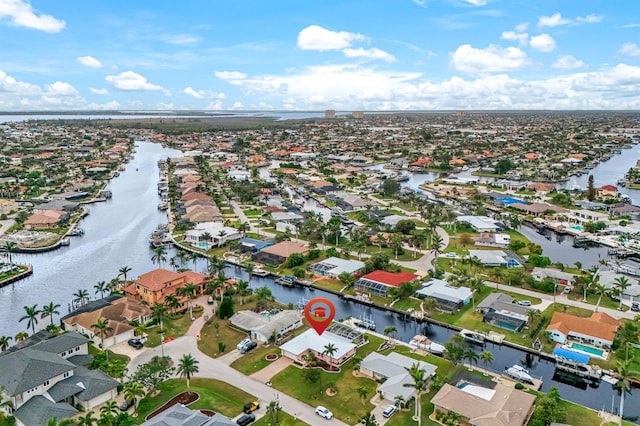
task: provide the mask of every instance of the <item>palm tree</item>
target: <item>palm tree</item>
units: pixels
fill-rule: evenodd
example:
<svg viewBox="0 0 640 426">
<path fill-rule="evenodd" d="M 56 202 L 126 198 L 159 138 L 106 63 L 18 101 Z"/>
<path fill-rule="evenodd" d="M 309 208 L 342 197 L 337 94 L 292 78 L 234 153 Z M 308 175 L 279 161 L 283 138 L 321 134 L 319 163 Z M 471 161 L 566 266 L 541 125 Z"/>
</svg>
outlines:
<svg viewBox="0 0 640 426">
<path fill-rule="evenodd" d="M 356 389 L 358 393 L 361 400 L 362 405 L 364 406 L 365 404 L 365 399 L 367 396 L 368 391 L 367 388 L 361 386 Z"/>
<path fill-rule="evenodd" d="M 250 285 L 253 273 L 254 272 L 256 267 L 254 263 L 252 262 L 246 262 L 244 265 L 244 267 L 248 276 L 247 280 L 249 288 L 250 288 Z"/>
<path fill-rule="evenodd" d="M 443 239 L 438 233 L 434 234 L 433 239 L 431 245 L 431 250 L 434 256 L 434 260 L 436 260 L 439 255 L 440 254 L 441 254 L 444 248 L 444 244 Z"/>
<path fill-rule="evenodd" d="M 177 310 L 180 306 L 181 305 L 179 300 L 177 296 L 172 294 L 168 294 L 170 295 L 165 296 L 164 301 L 165 305 L 170 309 L 171 309 L 172 314 L 175 315 Z"/>
<path fill-rule="evenodd" d="M 416 392 L 416 401 L 415 408 L 414 417 L 418 419 L 418 426 L 422 425 L 421 424 L 421 407 L 420 398 L 421 392 L 425 390 L 428 381 L 425 375 L 425 371 L 421 368 L 418 362 L 412 364 L 411 368 L 405 368 L 409 373 L 414 383 L 407 383 L 403 386 L 414 388 Z"/>
<path fill-rule="evenodd" d="M 622 295 L 627 288 L 631 285 L 629 281 L 626 277 L 622 276 L 618 276 L 614 281 L 614 285 L 615 287 L 619 292 L 619 308 L 617 309 L 621 310 L 622 308 Z"/>
<path fill-rule="evenodd" d="M 18 332 L 14 337 L 15 342 L 20 342 L 26 340 L 29 336 L 29 334 L 25 331 L 20 331 L 22 332 Z"/>
<path fill-rule="evenodd" d="M 606 287 L 602 284 L 601 284 L 597 282 L 593 285 L 593 289 L 596 294 L 599 295 L 594 312 L 598 312 L 599 307 L 601 300 L 603 296 L 606 292 L 607 291 Z"/>
<path fill-rule="evenodd" d="M 492 352 L 488 350 L 484 350 L 480 355 L 480 359 L 483 363 L 485 366 L 485 371 L 488 371 L 487 366 L 494 361 L 494 358 Z"/>
<path fill-rule="evenodd" d="M 397 332 L 397 328 L 394 326 L 388 326 L 384 328 L 383 333 L 389 340 L 390 343 L 391 341 L 391 336 Z"/>
<path fill-rule="evenodd" d="M 282 412 L 282 409 L 279 404 L 278 401 L 271 401 L 267 407 L 267 416 L 269 416 L 272 423 L 275 424 L 279 424 L 279 415 L 281 410 Z"/>
<path fill-rule="evenodd" d="M 630 378 L 638 379 L 638 373 L 631 370 L 631 360 L 626 360 L 624 361 L 616 361 L 616 370 L 620 378 L 614 386 L 620 391 L 621 395 L 619 413 L 619 425 L 622 425 L 622 422 L 624 414 L 624 402 L 625 394 L 631 392 L 631 385 Z"/>
<path fill-rule="evenodd" d="M 123 278 L 124 286 L 126 286 L 127 282 L 127 274 L 133 269 L 129 267 L 125 265 L 126 266 L 122 266 L 119 270 L 119 274 L 118 277 L 122 276 Z"/>
<path fill-rule="evenodd" d="M 127 402 L 131 403 L 135 401 L 134 407 L 134 411 L 137 410 L 138 401 L 135 399 L 138 397 L 142 397 L 145 395 L 145 391 L 143 385 L 137 382 L 133 381 L 126 384 L 123 389 L 124 393 L 124 397 Z"/>
<path fill-rule="evenodd" d="M 190 394 L 190 380 L 191 376 L 199 371 L 198 365 L 199 361 L 190 354 L 185 354 L 181 358 L 177 367 L 177 372 L 180 377 L 186 377 L 187 389 Z"/>
<path fill-rule="evenodd" d="M 106 415 L 117 415 L 119 412 L 118 405 L 116 401 L 112 400 L 108 400 L 105 404 L 105 405 L 100 408 L 100 412 L 103 416 Z"/>
<path fill-rule="evenodd" d="M 157 263 L 162 268 L 162 264 L 167 261 L 166 254 L 166 250 L 164 246 L 159 246 L 154 249 L 154 254 L 151 258 L 152 263 L 155 264 Z"/>
<path fill-rule="evenodd" d="M 0 351 L 4 351 L 7 350 L 10 345 L 9 341 L 12 340 L 12 337 L 8 336 L 1 336 L 0 339 Z"/>
<path fill-rule="evenodd" d="M 243 306 L 244 302 L 244 296 L 245 296 L 250 293 L 249 289 L 249 285 L 248 281 L 243 280 L 239 280 L 236 284 L 236 289 L 241 298 L 241 303 Z"/>
<path fill-rule="evenodd" d="M 6 241 L 4 245 L 4 250 L 8 255 L 9 264 L 12 268 L 13 264 L 12 255 L 16 247 L 17 243 L 13 241 Z"/>
<path fill-rule="evenodd" d="M 333 364 L 333 356 L 338 350 L 338 349 L 333 343 L 329 343 L 324 346 L 324 347 L 323 355 L 328 355 L 330 359 L 331 364 Z"/>
<path fill-rule="evenodd" d="M 53 315 L 57 315 L 61 314 L 56 310 L 61 306 L 58 304 L 54 304 L 54 302 L 50 300 L 49 304 L 43 306 L 41 314 L 41 319 L 48 317 L 50 318 L 50 324 L 53 325 Z"/>
<path fill-rule="evenodd" d="M 167 307 L 164 303 L 158 303 L 151 308 L 152 312 L 151 316 L 159 323 L 160 327 L 160 329 L 163 329 L 163 325 L 162 321 L 163 319 L 166 315 L 166 311 Z"/>
<path fill-rule="evenodd" d="M 195 294 L 197 287 L 192 283 L 187 283 L 182 288 L 178 288 L 177 292 L 179 295 L 187 297 L 187 300 L 189 312 L 189 317 L 193 319 L 191 300 L 195 298 Z"/>
<path fill-rule="evenodd" d="M 25 315 L 19 319 L 19 322 L 22 322 L 23 320 L 27 320 L 27 328 L 31 328 L 33 333 L 35 333 L 35 327 L 38 323 L 38 316 L 42 312 L 37 308 L 37 304 L 31 306 L 25 306 L 23 307 L 25 311 Z"/>
<path fill-rule="evenodd" d="M 101 294 L 101 298 L 104 298 L 104 294 L 107 290 L 108 292 L 108 286 L 106 282 L 107 281 L 99 281 L 93 288 L 96 290 L 94 294 L 100 293 Z"/>
<path fill-rule="evenodd" d="M 97 419 L 93 417 L 94 413 L 93 411 L 88 411 L 85 415 L 78 418 L 77 421 L 76 425 L 79 426 L 91 426 L 95 424 L 97 424 Z"/>
<path fill-rule="evenodd" d="M 84 289 L 79 289 L 74 293 L 71 295 L 75 297 L 74 302 L 75 302 L 80 306 L 84 304 L 86 298 L 87 300 L 89 295 L 88 290 Z"/>
<path fill-rule="evenodd" d="M 479 358 L 478 355 L 472 348 L 468 348 L 468 349 L 464 351 L 462 358 L 468 361 L 469 363 L 469 368 L 471 371 L 473 363 L 477 364 Z"/>
<path fill-rule="evenodd" d="M 106 334 L 110 333 L 114 329 L 109 324 L 109 320 L 103 317 L 100 317 L 95 324 L 90 325 L 92 328 L 97 331 L 101 339 L 101 348 L 105 351 L 104 344 L 104 338 Z"/>
<path fill-rule="evenodd" d="M 193 269 L 195 272 L 197 268 L 197 262 L 200 257 L 200 254 L 197 252 L 192 252 L 189 256 L 190 260 L 192 261 L 194 266 Z"/>
</svg>

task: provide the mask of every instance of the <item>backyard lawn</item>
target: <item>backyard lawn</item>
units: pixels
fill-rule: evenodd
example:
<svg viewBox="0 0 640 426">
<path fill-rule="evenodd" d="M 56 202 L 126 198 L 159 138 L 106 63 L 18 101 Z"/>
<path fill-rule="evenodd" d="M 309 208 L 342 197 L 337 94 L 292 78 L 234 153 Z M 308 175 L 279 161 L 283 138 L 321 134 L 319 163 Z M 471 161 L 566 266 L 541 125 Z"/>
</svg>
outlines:
<svg viewBox="0 0 640 426">
<path fill-rule="evenodd" d="M 201 398 L 188 406 L 192 409 L 207 409 L 216 411 L 230 418 L 234 417 L 241 413 L 244 405 L 248 401 L 253 401 L 255 397 L 239 389 L 224 382 L 213 379 L 192 378 L 190 381 L 190 391 L 197 392 Z M 139 423 L 143 423 L 146 416 L 161 406 L 173 397 L 182 392 L 186 391 L 186 380 L 182 379 L 180 380 L 170 380 L 165 382 L 158 386 L 159 394 L 155 396 L 147 396 L 140 401 L 137 411 L 138 415 L 136 419 Z"/>
<path fill-rule="evenodd" d="M 177 338 L 184 335 L 192 323 L 189 316 L 188 309 L 187 312 L 179 314 L 175 316 L 170 315 L 164 318 L 162 322 L 165 331 L 163 335 L 165 339 L 171 337 Z M 145 330 L 148 339 L 144 346 L 153 347 L 160 345 L 161 341 L 161 337 L 157 330 L 161 329 L 158 325 Z M 204 311 L 199 311 L 193 310 L 193 316 L 197 318 L 201 316 Z"/>
</svg>

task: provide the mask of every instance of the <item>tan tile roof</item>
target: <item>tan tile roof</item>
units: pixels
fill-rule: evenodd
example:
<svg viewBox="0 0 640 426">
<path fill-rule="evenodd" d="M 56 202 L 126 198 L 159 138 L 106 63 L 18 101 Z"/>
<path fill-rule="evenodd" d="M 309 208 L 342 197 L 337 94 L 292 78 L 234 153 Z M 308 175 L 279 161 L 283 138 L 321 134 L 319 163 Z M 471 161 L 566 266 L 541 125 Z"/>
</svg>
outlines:
<svg viewBox="0 0 640 426">
<path fill-rule="evenodd" d="M 297 253 L 304 254 L 308 252 L 308 247 L 303 244 L 291 241 L 283 241 L 276 244 L 265 248 L 261 251 L 263 252 L 280 256 L 287 258 L 292 254 Z"/>
<path fill-rule="evenodd" d="M 182 279 L 183 275 L 169 270 L 159 268 L 144 274 L 140 275 L 135 281 L 135 283 L 148 289 L 151 291 L 156 291 L 160 290 L 172 281 Z"/>
<path fill-rule="evenodd" d="M 456 412 L 466 418 L 471 424 L 479 426 L 523 426 L 528 419 L 528 415 L 535 401 L 535 396 L 518 390 L 512 387 L 497 383 L 494 389 L 495 393 L 490 401 L 471 394 L 449 384 L 445 384 L 431 401 L 438 408 Z"/>
<path fill-rule="evenodd" d="M 595 337 L 604 340 L 613 341 L 617 329 L 619 325 L 619 321 L 603 312 L 593 313 L 590 318 L 583 318 L 560 312 L 554 312 L 549 325 L 546 330 L 548 331 L 557 330 L 566 335 L 571 331 L 577 333 Z"/>
</svg>

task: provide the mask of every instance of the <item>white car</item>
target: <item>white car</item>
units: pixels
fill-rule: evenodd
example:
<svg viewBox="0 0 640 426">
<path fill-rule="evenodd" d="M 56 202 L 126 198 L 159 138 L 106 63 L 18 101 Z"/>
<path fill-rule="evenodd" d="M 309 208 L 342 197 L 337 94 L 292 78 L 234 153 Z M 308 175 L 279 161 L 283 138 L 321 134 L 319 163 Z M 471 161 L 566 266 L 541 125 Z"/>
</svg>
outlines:
<svg viewBox="0 0 640 426">
<path fill-rule="evenodd" d="M 521 306 L 525 306 L 528 307 L 532 305 L 531 301 L 527 300 L 521 300 L 516 303 Z"/>
<path fill-rule="evenodd" d="M 383 413 L 383 417 L 388 418 L 392 416 L 397 410 L 397 407 L 394 405 L 390 405 L 385 409 Z"/>
<path fill-rule="evenodd" d="M 333 417 L 333 413 L 329 410 L 326 408 L 322 406 L 318 406 L 315 410 L 315 413 L 320 416 L 325 418 L 325 419 L 329 420 Z"/>
</svg>

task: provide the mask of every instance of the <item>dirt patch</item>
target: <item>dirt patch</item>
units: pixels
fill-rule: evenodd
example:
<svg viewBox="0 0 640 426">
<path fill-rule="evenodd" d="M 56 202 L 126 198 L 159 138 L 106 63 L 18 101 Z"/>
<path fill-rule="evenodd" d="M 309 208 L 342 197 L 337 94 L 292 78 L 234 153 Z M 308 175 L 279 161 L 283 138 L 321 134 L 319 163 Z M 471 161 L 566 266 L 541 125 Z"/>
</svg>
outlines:
<svg viewBox="0 0 640 426">
<path fill-rule="evenodd" d="M 325 392 L 327 396 L 335 396 L 337 393 L 337 391 L 333 388 L 327 388 Z"/>
<path fill-rule="evenodd" d="M 145 419 L 146 420 L 150 419 L 154 417 L 163 412 L 171 407 L 176 404 L 188 405 L 198 400 L 200 395 L 196 392 L 184 392 L 175 396 L 163 405 L 148 415 Z"/>
</svg>

